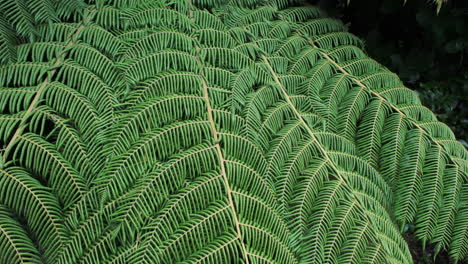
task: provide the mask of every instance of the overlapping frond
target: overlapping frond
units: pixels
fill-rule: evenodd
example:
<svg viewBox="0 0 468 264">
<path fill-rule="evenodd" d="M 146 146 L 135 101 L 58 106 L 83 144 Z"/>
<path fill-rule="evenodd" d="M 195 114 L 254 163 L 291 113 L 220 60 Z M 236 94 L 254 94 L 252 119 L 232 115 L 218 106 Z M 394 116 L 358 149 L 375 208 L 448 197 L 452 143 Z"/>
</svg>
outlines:
<svg viewBox="0 0 468 264">
<path fill-rule="evenodd" d="M 65 1 L 56 7 L 48 1 L 5 1 L 0 10 L 0 146 L 0 263 L 41 262 L 60 263 L 412 263 L 412 257 L 401 233 L 407 225 L 415 225 L 415 237 L 439 250 L 448 250 L 455 262 L 467 258 L 467 188 L 468 154 L 449 129 L 436 118 L 396 76 L 362 52 L 362 41 L 344 30 L 342 23 L 323 16 L 320 10 L 294 1 L 224 0 L 129 1 L 123 0 L 96 2 Z"/>
</svg>

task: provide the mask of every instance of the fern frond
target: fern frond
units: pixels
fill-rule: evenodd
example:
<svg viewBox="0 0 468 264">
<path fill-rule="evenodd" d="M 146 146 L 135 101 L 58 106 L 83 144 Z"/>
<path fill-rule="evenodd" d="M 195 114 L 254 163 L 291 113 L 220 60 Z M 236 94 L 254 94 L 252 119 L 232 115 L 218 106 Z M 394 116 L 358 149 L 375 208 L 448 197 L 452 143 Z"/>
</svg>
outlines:
<svg viewBox="0 0 468 264">
<path fill-rule="evenodd" d="M 18 221 L 14 219 L 8 209 L 1 205 L 0 210 L 0 230 L 1 234 L 0 239 L 2 247 L 0 250 L 2 251 L 2 256 L 0 259 L 1 262 L 20 263 L 41 263 L 40 256 L 38 249 L 36 248 L 31 240 L 23 229 Z"/>
<path fill-rule="evenodd" d="M 3 64 L 10 62 L 14 62 L 16 58 L 16 47 L 17 39 L 15 35 L 14 29 L 10 23 L 7 20 L 4 14 L 0 10 L 0 51 L 2 55 L 0 55 L 0 63 Z"/>
<path fill-rule="evenodd" d="M 38 173 L 47 179 L 54 190 L 60 198 L 61 202 L 68 206 L 77 200 L 84 193 L 86 188 L 84 182 L 77 172 L 55 149 L 53 145 L 34 134 L 30 133 L 30 134 L 27 133 L 18 137 L 17 145 L 13 154 L 13 159 L 21 159 L 22 165 Z"/>
<path fill-rule="evenodd" d="M 51 5 L 50 0 L 6 1 L 0 9 L 0 61 L 0 262 L 5 263 L 248 263 L 412 263 L 411 253 L 402 233 L 408 225 L 415 226 L 414 234 L 424 247 L 431 243 L 436 252 L 447 251 L 456 263 L 467 258 L 467 189 L 468 153 L 447 126 L 439 122 L 434 114 L 421 104 L 416 94 L 404 86 L 399 78 L 366 55 L 361 40 L 346 31 L 341 22 L 324 17 L 320 10 L 293 0 L 254 0 L 134 1 L 120 0 L 88 2 L 69 0 Z"/>
<path fill-rule="evenodd" d="M 8 22 L 12 25 L 19 34 L 25 37 L 31 37 L 34 33 L 34 16 L 31 11 L 27 1 L 23 0 L 21 1 L 17 1 L 3 0 L 1 6 L 0 10 L 5 17 Z"/>
<path fill-rule="evenodd" d="M 197 68 L 199 67 L 198 62 L 194 56 L 184 52 L 169 50 L 159 52 L 145 56 L 128 65 L 125 70 L 126 77 L 128 78 L 128 81 L 136 83 L 136 82 L 144 80 L 159 73 L 170 70 L 181 71 L 193 71 L 197 72 Z M 146 67 L 147 65 L 151 65 L 151 67 Z"/>
<path fill-rule="evenodd" d="M 40 255 L 24 229 L 19 225 L 12 230 L 6 230 L 2 228 L 6 233 L 1 236 L 7 238 L 13 236 L 25 242 L 25 244 L 9 241 L 11 247 L 16 247 L 23 246 L 30 249 L 25 251 L 23 250 L 17 252 L 18 256 L 10 259 L 6 258 L 2 260 L 8 260 L 15 261 L 24 257 L 33 259 L 30 261 L 38 261 L 41 256 L 47 260 L 53 262 L 59 253 L 66 238 L 66 234 L 61 222 L 63 217 L 58 200 L 52 193 L 50 189 L 43 185 L 29 174 L 21 168 L 12 167 L 4 170 L 0 170 L 1 193 L 0 200 L 2 204 L 10 208 L 26 221 L 28 227 L 36 234 L 34 243 L 38 243 L 41 253 Z M 13 219 L 9 215 L 1 218 L 2 221 L 9 219 L 10 225 L 14 223 Z M 14 197 L 8 190 L 16 190 Z M 3 258 L 8 255 L 2 254 Z M 2 249 L 2 252 L 9 252 Z M 1 213 L 6 213 L 3 209 Z M 4 228 L 14 228 L 5 226 Z"/>
</svg>

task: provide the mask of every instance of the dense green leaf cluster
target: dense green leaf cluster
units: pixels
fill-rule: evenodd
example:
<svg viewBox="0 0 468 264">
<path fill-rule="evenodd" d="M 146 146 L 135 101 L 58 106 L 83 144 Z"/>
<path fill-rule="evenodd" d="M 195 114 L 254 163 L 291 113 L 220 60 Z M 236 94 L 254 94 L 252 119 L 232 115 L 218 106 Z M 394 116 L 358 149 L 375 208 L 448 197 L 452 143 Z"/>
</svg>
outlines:
<svg viewBox="0 0 468 264">
<path fill-rule="evenodd" d="M 416 225 L 416 234 L 423 244 L 432 243 L 439 250 L 448 250 L 456 262 L 467 257 L 468 220 L 468 154 L 447 126 L 440 122 L 397 77 L 365 54 L 360 39 L 345 31 L 341 22 L 323 16 L 319 9 L 288 0 L 246 0 L 236 1 L 192 0 L 153 1 L 141 0 L 115 0 L 84 3 L 71 1 L 63 6 L 51 1 L 4 0 L 0 9 L 2 55 L 0 73 L 0 142 L 3 147 L 0 158 L 0 263 L 412 263 L 412 256 L 400 232 L 408 225 Z M 13 7 L 23 12 L 10 12 Z"/>
<path fill-rule="evenodd" d="M 318 1 L 319 7 L 323 8 L 327 14 L 342 18 L 344 23 L 348 25 L 349 31 L 363 39 L 366 44 L 366 50 L 369 55 L 399 75 L 400 79 L 409 87 L 417 92 L 423 104 L 434 112 L 439 120 L 448 125 L 466 147 L 468 138 L 468 96 L 468 61 L 468 29 L 465 25 L 468 20 L 468 2 L 462 1 L 449 1 L 438 14 L 425 0 L 416 0 L 408 1 L 404 6 L 401 1 L 385 0 L 354 1 L 349 5 L 339 5 L 337 1 L 326 1 Z M 313 3 L 318 2 L 311 0 L 308 2 Z M 366 12 L 366 16 L 361 15 Z"/>
</svg>

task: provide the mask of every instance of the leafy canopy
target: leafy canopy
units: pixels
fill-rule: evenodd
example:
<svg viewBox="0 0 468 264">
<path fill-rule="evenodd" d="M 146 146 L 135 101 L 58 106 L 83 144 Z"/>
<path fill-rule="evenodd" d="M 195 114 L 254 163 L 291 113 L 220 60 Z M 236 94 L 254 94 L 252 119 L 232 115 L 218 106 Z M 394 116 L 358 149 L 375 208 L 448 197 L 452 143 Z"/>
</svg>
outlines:
<svg viewBox="0 0 468 264">
<path fill-rule="evenodd" d="M 0 142 L 3 147 L 0 155 L 0 263 L 406 263 L 412 263 L 412 257 L 402 234 L 408 226 L 415 226 L 415 234 L 424 246 L 430 242 L 438 251 L 447 250 L 455 261 L 466 259 L 468 232 L 467 152 L 447 126 L 437 120 L 412 91 L 404 87 L 397 76 L 366 56 L 361 40 L 345 31 L 341 22 L 323 16 L 320 10 L 295 1 L 279 0 L 243 0 L 239 1 L 187 0 L 160 1 L 132 0 L 89 1 L 5 0 L 0 7 L 0 63 Z"/>
</svg>

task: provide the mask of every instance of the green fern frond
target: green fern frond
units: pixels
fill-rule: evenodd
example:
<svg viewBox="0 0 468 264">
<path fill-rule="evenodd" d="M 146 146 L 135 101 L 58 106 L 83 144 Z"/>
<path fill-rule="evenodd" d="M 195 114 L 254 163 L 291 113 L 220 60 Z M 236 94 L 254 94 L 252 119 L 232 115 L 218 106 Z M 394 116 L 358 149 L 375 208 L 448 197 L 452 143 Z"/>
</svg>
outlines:
<svg viewBox="0 0 468 264">
<path fill-rule="evenodd" d="M 11 235 L 2 235 L 2 239 L 8 239 L 12 236 L 19 236 L 25 243 L 10 241 L 11 245 L 5 244 L 6 248 L 2 248 L 2 252 L 8 253 L 3 250 L 9 247 L 20 247 L 25 246 L 30 248 L 25 251 L 17 252 L 19 259 L 23 259 L 22 255 L 37 260 L 43 258 L 48 261 L 53 261 L 57 256 L 66 237 L 65 230 L 61 222 L 63 217 L 61 206 L 50 188 L 45 187 L 37 180 L 31 177 L 32 176 L 21 168 L 11 167 L 5 170 L 0 170 L 2 191 L 2 205 L 6 206 L 15 212 L 15 216 L 20 217 L 25 220 L 29 229 L 37 235 L 33 238 L 19 225 L 9 232 L 15 232 Z M 8 220 L 13 223 L 15 223 L 11 216 L 2 216 L 1 220 Z M 19 260 L 10 255 L 11 259 L 4 258 L 5 263 Z M 41 253 L 32 243 L 32 238 L 38 244 L 41 249 Z M 14 197 L 8 190 L 16 190 Z M 1 256 L 8 256 L 6 253 Z M 1 213 L 6 213 L 3 209 Z"/>
<path fill-rule="evenodd" d="M 5 207 L 1 205 L 0 210 L 0 230 L 1 234 L 2 256 L 0 260 L 3 263 L 41 263 L 40 254 L 26 232 L 21 226 L 21 225 Z"/>
<path fill-rule="evenodd" d="M 402 233 L 407 226 L 415 226 L 414 235 L 424 247 L 429 244 L 438 252 L 447 251 L 456 263 L 467 259 L 468 216 L 467 211 L 468 153 L 447 126 L 439 122 L 434 114 L 422 105 L 416 94 L 404 86 L 398 77 L 367 56 L 361 40 L 346 31 L 341 22 L 325 17 L 320 10 L 294 0 L 261 1 L 257 0 L 136 1 L 118 0 L 99 2 L 64 1 L 52 5 L 48 0 L 20 1 L 7 1 L 0 8 L 0 239 L 0 263 L 382 263 L 412 263 L 411 253 Z"/>
</svg>

